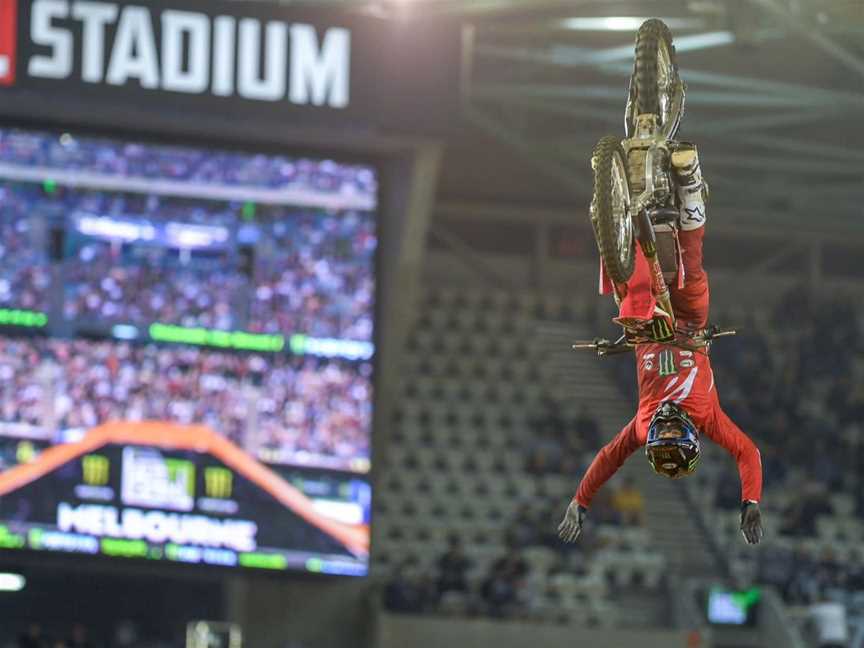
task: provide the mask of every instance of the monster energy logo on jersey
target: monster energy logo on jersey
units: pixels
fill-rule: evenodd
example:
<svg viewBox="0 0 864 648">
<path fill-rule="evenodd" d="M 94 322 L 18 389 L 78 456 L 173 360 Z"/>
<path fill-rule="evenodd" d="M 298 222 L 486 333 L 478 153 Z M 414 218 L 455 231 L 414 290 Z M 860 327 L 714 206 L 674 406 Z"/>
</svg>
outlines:
<svg viewBox="0 0 864 648">
<path fill-rule="evenodd" d="M 674 353 L 670 350 L 667 349 L 660 352 L 659 357 L 659 372 L 660 376 L 666 376 L 675 374 L 677 371 L 675 364 L 675 360 Z"/>
</svg>

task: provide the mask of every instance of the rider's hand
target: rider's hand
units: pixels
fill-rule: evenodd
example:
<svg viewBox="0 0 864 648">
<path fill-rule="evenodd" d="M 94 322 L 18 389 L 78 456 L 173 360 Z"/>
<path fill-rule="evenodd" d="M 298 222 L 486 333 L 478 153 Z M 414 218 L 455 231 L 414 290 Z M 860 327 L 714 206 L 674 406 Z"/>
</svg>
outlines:
<svg viewBox="0 0 864 648">
<path fill-rule="evenodd" d="M 745 539 L 748 544 L 758 544 L 763 534 L 760 509 L 758 503 L 749 501 L 742 504 L 740 529 Z"/>
<path fill-rule="evenodd" d="M 581 533 L 584 520 L 587 515 L 587 509 L 578 504 L 574 499 L 569 505 L 565 514 L 564 518 L 558 527 L 558 534 L 562 541 L 567 542 L 573 542 L 577 540 Z"/>
</svg>

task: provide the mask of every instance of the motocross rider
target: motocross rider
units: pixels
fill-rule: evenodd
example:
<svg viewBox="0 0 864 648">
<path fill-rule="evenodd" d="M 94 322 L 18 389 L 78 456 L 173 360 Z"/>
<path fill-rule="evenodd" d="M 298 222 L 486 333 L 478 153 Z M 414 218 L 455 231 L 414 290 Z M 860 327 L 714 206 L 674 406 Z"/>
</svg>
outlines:
<svg viewBox="0 0 864 648">
<path fill-rule="evenodd" d="M 763 535 L 759 505 L 762 488 L 762 471 L 760 454 L 754 443 L 724 412 L 720 406 L 707 346 L 681 344 L 693 333 L 708 326 L 709 288 L 707 275 L 703 267 L 703 242 L 706 220 L 704 184 L 695 145 L 677 146 L 671 158 L 679 207 L 677 230 L 678 263 L 674 276 L 668 281 L 675 321 L 675 338 L 670 342 L 657 342 L 650 334 L 635 346 L 639 401 L 637 414 L 597 455 L 584 475 L 558 529 L 561 540 L 572 542 L 578 539 L 594 495 L 634 451 L 644 448 L 652 470 L 667 478 L 678 479 L 694 473 L 700 455 L 700 438 L 703 434 L 726 449 L 736 460 L 742 488 L 741 531 L 747 543 L 756 545 Z M 647 262 L 637 247 L 636 267 L 622 298 L 616 293 L 620 311 L 616 321 L 660 323 L 661 328 L 669 321 L 657 306 L 651 294 L 651 281 Z"/>
</svg>

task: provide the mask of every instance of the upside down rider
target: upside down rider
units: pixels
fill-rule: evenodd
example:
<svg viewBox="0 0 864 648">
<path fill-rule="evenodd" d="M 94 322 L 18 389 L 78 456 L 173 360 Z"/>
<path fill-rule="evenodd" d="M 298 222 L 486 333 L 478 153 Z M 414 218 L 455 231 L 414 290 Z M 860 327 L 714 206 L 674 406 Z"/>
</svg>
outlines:
<svg viewBox="0 0 864 648">
<path fill-rule="evenodd" d="M 762 488 L 762 469 L 758 448 L 721 409 L 707 346 L 682 344 L 692 337 L 692 332 L 707 328 L 709 304 L 709 284 L 703 265 L 703 242 L 706 220 L 702 177 L 696 149 L 691 146 L 680 149 L 672 155 L 672 167 L 675 175 L 679 202 L 677 273 L 669 286 L 675 319 L 675 339 L 670 343 L 655 342 L 651 337 L 635 345 L 639 396 L 637 414 L 596 456 L 582 479 L 558 529 L 560 539 L 571 543 L 579 537 L 594 496 L 634 452 L 644 448 L 653 471 L 668 478 L 677 479 L 693 473 L 699 460 L 700 436 L 704 435 L 727 450 L 737 462 L 742 491 L 741 530 L 747 544 L 757 544 L 763 535 L 759 505 Z M 649 271 L 644 257 L 637 253 L 636 267 L 623 299 L 618 299 L 620 311 L 617 322 L 630 324 L 640 321 L 663 324 L 667 320 L 651 294 Z"/>
</svg>

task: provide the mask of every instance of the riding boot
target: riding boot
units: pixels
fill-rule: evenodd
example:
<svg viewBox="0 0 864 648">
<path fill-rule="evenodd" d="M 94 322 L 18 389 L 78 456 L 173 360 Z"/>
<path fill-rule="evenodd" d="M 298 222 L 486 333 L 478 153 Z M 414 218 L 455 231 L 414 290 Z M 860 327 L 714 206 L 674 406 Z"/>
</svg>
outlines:
<svg viewBox="0 0 864 648">
<path fill-rule="evenodd" d="M 672 165 L 675 172 L 677 184 L 677 193 L 680 205 L 680 226 L 683 231 L 697 229 L 705 224 L 706 216 L 705 204 L 708 194 L 708 187 L 702 176 L 697 150 L 695 145 L 683 143 L 672 154 Z"/>
</svg>

